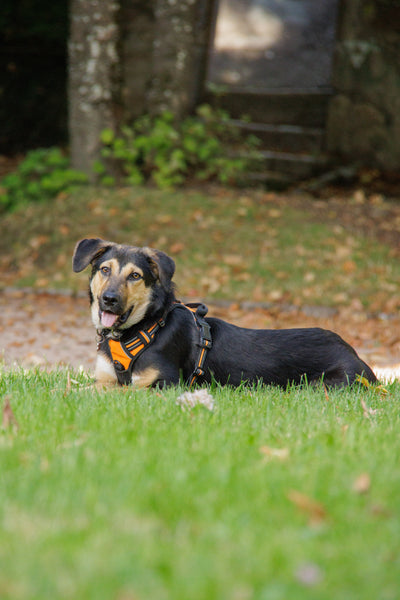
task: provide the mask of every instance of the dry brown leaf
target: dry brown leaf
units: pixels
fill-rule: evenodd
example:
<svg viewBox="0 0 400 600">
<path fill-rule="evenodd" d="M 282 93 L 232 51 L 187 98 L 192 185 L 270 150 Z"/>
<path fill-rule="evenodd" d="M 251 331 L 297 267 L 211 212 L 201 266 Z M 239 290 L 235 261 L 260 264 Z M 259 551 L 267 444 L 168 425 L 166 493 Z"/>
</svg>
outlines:
<svg viewBox="0 0 400 600">
<path fill-rule="evenodd" d="M 239 266 L 241 267 L 246 265 L 245 259 L 244 259 L 242 255 L 236 254 L 227 254 L 222 257 L 222 262 L 230 266 Z"/>
<path fill-rule="evenodd" d="M 369 492 L 370 491 L 371 483 L 371 479 L 369 474 L 365 472 L 366 473 L 361 473 L 355 480 L 352 487 L 353 491 L 359 494 L 365 494 Z"/>
<path fill-rule="evenodd" d="M 172 215 L 166 214 L 159 214 L 161 215 L 156 215 L 155 220 L 158 223 L 162 225 L 166 225 L 171 223 L 173 220 L 173 219 Z"/>
<path fill-rule="evenodd" d="M 66 397 L 71 390 L 71 379 L 69 371 L 68 370 L 67 376 L 67 380 L 66 387 L 64 393 L 64 397 Z"/>
<path fill-rule="evenodd" d="M 331 401 L 330 400 L 327 388 L 325 384 L 323 384 L 323 386 L 325 397 L 327 402 Z"/>
<path fill-rule="evenodd" d="M 4 400 L 2 414 L 2 425 L 3 429 L 8 429 L 12 428 L 17 430 L 19 426 L 17 421 L 12 410 L 10 402 L 10 395 L 4 397 Z"/>
<path fill-rule="evenodd" d="M 289 453 L 289 448 L 274 448 L 267 446 L 262 446 L 259 448 L 259 452 L 267 459 L 272 459 L 285 460 L 289 457 L 290 451 Z"/>
<path fill-rule="evenodd" d="M 327 517 L 327 513 L 325 508 L 323 504 L 308 496 L 307 495 L 295 490 L 291 490 L 288 494 L 288 498 L 300 511 L 304 513 L 309 517 L 309 521 L 311 525 L 316 525 L 324 521 Z"/>
<path fill-rule="evenodd" d="M 380 411 L 377 409 L 372 409 L 368 407 L 367 406 L 364 400 L 361 397 L 360 402 L 363 409 L 363 416 L 366 418 L 370 419 L 372 415 L 373 416 L 375 415 Z"/>
<path fill-rule="evenodd" d="M 182 252 L 185 248 L 185 244 L 182 242 L 174 242 L 169 248 L 169 252 L 170 250 L 171 254 L 178 254 Z"/>
<path fill-rule="evenodd" d="M 357 267 L 356 263 L 355 262 L 351 260 L 348 260 L 344 262 L 342 266 L 343 271 L 347 274 L 350 274 L 356 271 Z"/>
<path fill-rule="evenodd" d="M 29 240 L 29 244 L 34 250 L 38 249 L 49 240 L 49 236 L 45 235 L 39 235 L 35 237 L 34 237 Z"/>
<path fill-rule="evenodd" d="M 62 224 L 58 227 L 58 229 L 61 235 L 68 235 L 70 231 L 70 227 L 68 225 Z"/>
</svg>

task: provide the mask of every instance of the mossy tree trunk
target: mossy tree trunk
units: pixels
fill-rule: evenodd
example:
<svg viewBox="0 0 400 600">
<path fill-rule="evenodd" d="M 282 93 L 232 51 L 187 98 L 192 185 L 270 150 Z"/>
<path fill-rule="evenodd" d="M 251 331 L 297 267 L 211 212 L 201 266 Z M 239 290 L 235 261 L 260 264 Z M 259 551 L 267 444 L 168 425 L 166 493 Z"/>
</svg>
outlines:
<svg viewBox="0 0 400 600">
<path fill-rule="evenodd" d="M 179 118 L 192 111 L 198 102 L 204 81 L 212 7 L 215 0 L 116 0 L 108 2 L 97 0 L 71 0 L 70 10 L 71 18 L 69 49 L 69 123 L 70 145 L 73 166 L 91 174 L 93 162 L 99 157 L 101 131 L 106 128 L 117 130 L 121 122 L 133 119 L 146 112 L 156 114 L 169 109 Z"/>
<path fill-rule="evenodd" d="M 194 109 L 199 98 L 204 81 L 211 22 L 212 1 L 208 0 L 157 0 L 155 11 L 155 27 L 153 43 L 152 70 L 153 78 L 149 93 L 149 108 L 154 114 L 166 109 L 171 111 L 180 118 Z"/>
<path fill-rule="evenodd" d="M 119 39 L 118 16 L 119 6 L 118 2 L 104 2 L 96 0 L 71 0 L 70 11 L 71 17 L 69 47 L 69 83 L 68 87 L 69 107 L 69 130 L 72 165 L 90 175 L 92 171 L 92 164 L 99 154 L 101 130 L 108 127 L 114 129 L 117 123 L 118 89 L 118 45 Z"/>
</svg>

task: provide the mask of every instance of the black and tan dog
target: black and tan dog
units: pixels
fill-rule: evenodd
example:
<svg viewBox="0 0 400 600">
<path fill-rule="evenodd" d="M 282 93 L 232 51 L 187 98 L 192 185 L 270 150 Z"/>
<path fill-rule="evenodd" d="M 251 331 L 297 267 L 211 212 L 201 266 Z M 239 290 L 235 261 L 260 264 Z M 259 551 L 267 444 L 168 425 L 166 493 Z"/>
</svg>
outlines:
<svg viewBox="0 0 400 600">
<path fill-rule="evenodd" d="M 92 319 L 100 337 L 95 377 L 99 384 L 132 384 L 142 387 L 176 384 L 183 380 L 189 383 L 209 383 L 213 379 L 222 384 L 237 386 L 244 381 L 250 383 L 259 382 L 284 386 L 289 383 L 314 382 L 321 380 L 327 385 L 339 386 L 353 383 L 358 375 L 365 377 L 370 383 L 377 380 L 369 366 L 359 358 L 354 349 L 335 333 L 318 328 L 307 328 L 276 330 L 257 330 L 241 328 L 216 318 L 204 318 L 207 310 L 204 305 L 184 305 L 176 300 L 172 279 L 175 269 L 175 262 L 161 251 L 118 244 L 95 238 L 81 240 L 76 246 L 73 258 L 73 270 L 79 272 L 92 264 L 89 290 Z"/>
</svg>

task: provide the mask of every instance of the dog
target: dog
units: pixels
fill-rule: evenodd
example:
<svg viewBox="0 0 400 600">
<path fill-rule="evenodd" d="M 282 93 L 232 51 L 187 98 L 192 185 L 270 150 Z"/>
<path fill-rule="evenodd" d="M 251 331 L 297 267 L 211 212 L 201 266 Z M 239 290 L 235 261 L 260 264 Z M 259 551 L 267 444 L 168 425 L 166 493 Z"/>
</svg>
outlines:
<svg viewBox="0 0 400 600">
<path fill-rule="evenodd" d="M 79 240 L 73 254 L 73 271 L 80 272 L 90 265 L 92 269 L 89 282 L 89 296 L 92 320 L 99 337 L 95 377 L 98 385 L 105 386 L 116 384 L 149 387 L 175 385 L 183 381 L 189 384 L 210 384 L 213 380 L 222 385 L 238 386 L 243 383 L 273 385 L 285 387 L 291 384 L 314 384 L 322 381 L 327 386 L 349 386 L 361 376 L 373 384 L 377 380 L 372 370 L 342 338 L 333 332 L 319 328 L 302 328 L 275 330 L 249 329 L 239 327 L 217 318 L 205 318 L 208 309 L 203 305 L 185 305 L 177 300 L 173 278 L 175 267 L 173 259 L 163 252 L 146 247 L 122 245 L 97 238 Z"/>
</svg>

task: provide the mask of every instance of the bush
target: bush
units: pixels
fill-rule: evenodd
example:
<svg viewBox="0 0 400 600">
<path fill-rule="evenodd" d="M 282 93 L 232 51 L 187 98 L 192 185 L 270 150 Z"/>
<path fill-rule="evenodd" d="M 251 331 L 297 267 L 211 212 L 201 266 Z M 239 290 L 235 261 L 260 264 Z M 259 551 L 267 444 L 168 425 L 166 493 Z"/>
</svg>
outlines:
<svg viewBox="0 0 400 600">
<path fill-rule="evenodd" d="M 156 117 L 144 116 L 135 121 L 132 126 L 122 126 L 119 136 L 110 129 L 105 129 L 102 133 L 101 140 L 103 147 L 101 152 L 103 160 L 96 162 L 94 168 L 103 184 L 111 185 L 115 183 L 115 178 L 110 174 L 118 169 L 126 183 L 135 185 L 151 181 L 161 188 L 178 186 L 191 179 L 202 181 L 216 180 L 225 184 L 234 184 L 247 169 L 256 156 L 257 138 L 250 136 L 243 139 L 239 131 L 229 124 L 229 115 L 224 111 L 214 109 L 207 105 L 201 105 L 194 114 L 177 123 L 173 114 L 167 111 Z"/>
<path fill-rule="evenodd" d="M 13 210 L 25 204 L 54 198 L 60 191 L 70 191 L 73 187 L 87 183 L 87 176 L 82 172 L 69 168 L 69 158 L 58 148 L 54 147 L 47 149 L 39 149 L 28 152 L 25 158 L 20 164 L 16 171 L 5 176 L 0 182 L 0 210 L 7 211 Z"/>
</svg>

